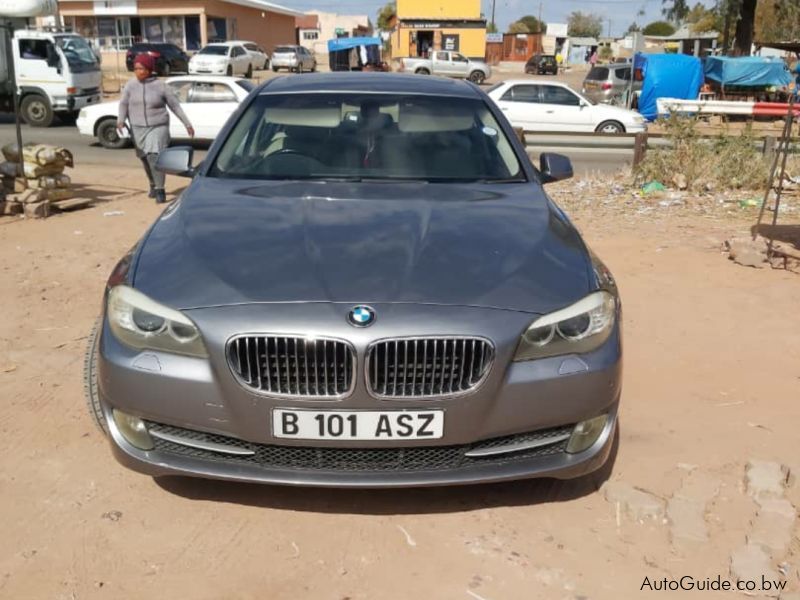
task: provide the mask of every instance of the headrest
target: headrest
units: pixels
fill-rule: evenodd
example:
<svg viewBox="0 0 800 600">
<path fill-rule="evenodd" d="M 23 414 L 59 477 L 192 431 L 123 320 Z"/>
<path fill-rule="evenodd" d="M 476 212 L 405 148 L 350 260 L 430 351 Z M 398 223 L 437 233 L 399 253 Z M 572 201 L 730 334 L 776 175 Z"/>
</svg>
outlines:
<svg viewBox="0 0 800 600">
<path fill-rule="evenodd" d="M 418 104 L 413 101 L 402 102 L 399 109 L 398 127 L 401 132 L 438 132 L 467 130 L 473 127 L 474 121 L 474 115 L 472 111 L 452 104 L 436 104 L 425 102 Z"/>
</svg>

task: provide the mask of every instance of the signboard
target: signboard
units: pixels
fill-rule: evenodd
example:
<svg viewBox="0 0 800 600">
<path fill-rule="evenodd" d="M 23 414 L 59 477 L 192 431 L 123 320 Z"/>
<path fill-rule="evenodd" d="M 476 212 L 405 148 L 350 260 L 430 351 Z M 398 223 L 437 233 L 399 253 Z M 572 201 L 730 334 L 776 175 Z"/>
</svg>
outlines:
<svg viewBox="0 0 800 600">
<path fill-rule="evenodd" d="M 446 51 L 459 52 L 460 34 L 442 34 L 442 49 Z"/>
<path fill-rule="evenodd" d="M 503 43 L 503 33 L 486 33 L 486 43 Z"/>
<path fill-rule="evenodd" d="M 137 0 L 94 0 L 93 5 L 95 15 L 133 15 L 137 14 Z"/>
</svg>

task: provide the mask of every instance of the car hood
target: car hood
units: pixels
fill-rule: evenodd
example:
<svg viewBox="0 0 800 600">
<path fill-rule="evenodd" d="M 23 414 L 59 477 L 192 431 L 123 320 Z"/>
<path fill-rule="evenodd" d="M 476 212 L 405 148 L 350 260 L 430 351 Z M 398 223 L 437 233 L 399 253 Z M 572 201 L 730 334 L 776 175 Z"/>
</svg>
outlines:
<svg viewBox="0 0 800 600">
<path fill-rule="evenodd" d="M 626 120 L 631 121 L 635 119 L 635 117 L 640 117 L 639 113 L 625 108 L 602 104 L 597 104 L 593 106 L 597 112 L 602 115 L 602 118 L 612 118 L 620 120 Z"/>
<path fill-rule="evenodd" d="M 139 250 L 132 285 L 155 300 L 179 309 L 263 302 L 415 303 L 487 307 L 541 313 L 567 306 L 590 291 L 590 264 L 586 247 L 569 221 L 552 205 L 537 184 L 474 185 L 355 183 L 266 182 L 197 178 L 174 207 L 170 207 L 155 224 Z"/>
</svg>

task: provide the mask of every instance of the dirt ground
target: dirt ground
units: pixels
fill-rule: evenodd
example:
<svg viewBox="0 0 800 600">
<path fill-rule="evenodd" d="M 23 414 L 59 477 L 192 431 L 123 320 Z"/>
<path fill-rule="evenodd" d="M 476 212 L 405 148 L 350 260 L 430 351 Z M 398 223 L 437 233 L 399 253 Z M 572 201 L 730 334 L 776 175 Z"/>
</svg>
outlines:
<svg viewBox="0 0 800 600">
<path fill-rule="evenodd" d="M 658 503 L 672 499 L 690 480 L 714 487 L 701 518 L 709 536 L 694 543 L 677 543 L 673 523 L 662 515 L 639 522 L 588 481 L 558 482 L 545 480 L 462 488 L 379 491 L 310 490 L 178 479 L 154 480 L 118 466 L 84 408 L 81 374 L 86 338 L 99 311 L 103 285 L 113 265 L 161 211 L 140 193 L 144 178 L 136 171 L 82 171 L 74 174 L 77 181 L 92 184 L 99 201 L 91 208 L 38 221 L 0 219 L 0 598 L 64 600 L 150 598 L 223 599 L 464 599 L 468 600 L 613 599 L 647 596 L 642 582 L 686 576 L 730 579 L 730 559 L 751 533 L 757 506 L 744 490 L 745 466 L 750 459 L 775 461 L 800 472 L 800 321 L 797 317 L 800 276 L 782 270 L 741 268 L 727 260 L 718 247 L 732 233 L 743 234 L 755 217 L 754 209 L 737 209 L 727 214 L 709 216 L 679 205 L 620 214 L 604 202 L 579 201 L 571 187 L 556 191 L 588 240 L 617 276 L 624 301 L 625 366 L 619 451 L 608 483 L 627 484 L 648 492 Z M 789 551 L 768 561 L 795 592 L 800 588 L 800 529 L 795 521 Z M 786 497 L 800 508 L 800 486 L 790 476 Z M 737 598 L 738 592 L 707 592 L 702 598 Z"/>
</svg>

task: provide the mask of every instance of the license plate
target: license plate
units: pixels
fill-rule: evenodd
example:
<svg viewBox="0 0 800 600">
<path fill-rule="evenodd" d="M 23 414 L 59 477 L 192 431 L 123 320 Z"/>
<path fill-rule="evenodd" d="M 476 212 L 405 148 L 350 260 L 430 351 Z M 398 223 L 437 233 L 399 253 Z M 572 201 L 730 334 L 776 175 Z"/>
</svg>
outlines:
<svg viewBox="0 0 800 600">
<path fill-rule="evenodd" d="M 444 410 L 410 411 L 324 411 L 279 409 L 273 409 L 272 430 L 276 438 L 312 440 L 343 440 L 374 441 L 438 439 L 443 437 Z"/>
<path fill-rule="evenodd" d="M 598 84 L 596 83 L 590 82 L 586 82 L 584 85 L 585 88 L 590 89 L 594 89 L 598 87 Z"/>
</svg>

